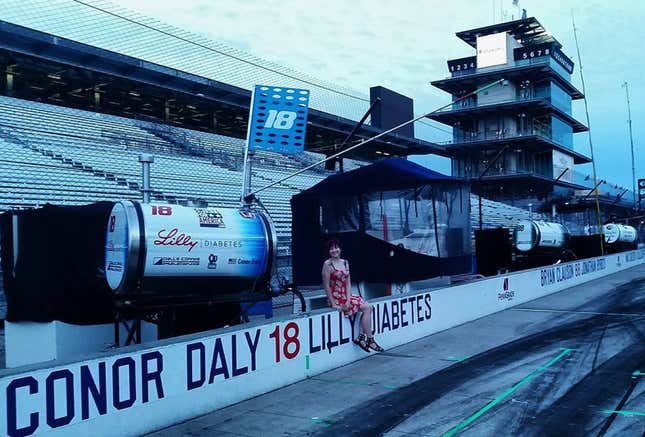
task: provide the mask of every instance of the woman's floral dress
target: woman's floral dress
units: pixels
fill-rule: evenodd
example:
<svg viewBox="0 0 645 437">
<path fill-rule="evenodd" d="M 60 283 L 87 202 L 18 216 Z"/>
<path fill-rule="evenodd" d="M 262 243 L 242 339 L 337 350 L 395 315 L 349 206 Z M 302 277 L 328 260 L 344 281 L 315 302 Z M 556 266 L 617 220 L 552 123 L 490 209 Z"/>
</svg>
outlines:
<svg viewBox="0 0 645 437">
<path fill-rule="evenodd" d="M 330 286 L 333 303 L 338 306 L 347 305 L 347 309 L 343 311 L 343 314 L 348 317 L 353 315 L 360 310 L 360 306 L 365 302 L 362 297 L 355 295 L 351 295 L 349 303 L 347 301 L 347 292 L 346 288 L 349 275 L 349 271 L 347 268 L 347 262 L 345 261 L 346 270 L 335 269 L 336 268 L 331 260 L 329 262 L 332 268 L 330 275 Z"/>
</svg>

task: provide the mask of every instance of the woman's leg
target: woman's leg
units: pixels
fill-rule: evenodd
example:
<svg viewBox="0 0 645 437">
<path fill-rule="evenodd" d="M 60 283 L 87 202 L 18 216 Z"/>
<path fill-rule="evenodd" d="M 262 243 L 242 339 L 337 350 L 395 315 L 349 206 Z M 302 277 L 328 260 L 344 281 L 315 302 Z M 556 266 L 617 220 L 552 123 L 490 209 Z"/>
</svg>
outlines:
<svg viewBox="0 0 645 437">
<path fill-rule="evenodd" d="M 372 306 L 367 302 L 363 302 L 360 307 L 360 310 L 362 314 L 360 322 L 360 326 L 359 331 L 365 334 L 369 337 L 373 336 L 372 335 L 371 322 L 371 314 Z"/>
</svg>

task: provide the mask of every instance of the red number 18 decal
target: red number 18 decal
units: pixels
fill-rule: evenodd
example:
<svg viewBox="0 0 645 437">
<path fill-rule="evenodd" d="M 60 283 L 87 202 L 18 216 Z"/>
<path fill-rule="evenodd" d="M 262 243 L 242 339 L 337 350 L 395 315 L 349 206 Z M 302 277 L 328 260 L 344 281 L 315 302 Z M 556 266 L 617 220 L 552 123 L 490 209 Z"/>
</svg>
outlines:
<svg viewBox="0 0 645 437">
<path fill-rule="evenodd" d="M 283 334 L 285 341 L 284 345 L 282 347 L 282 354 L 288 359 L 294 359 L 298 354 L 300 349 L 299 334 L 299 328 L 298 324 L 294 322 L 290 322 L 285 327 Z M 275 343 L 275 361 L 280 363 L 281 356 L 280 352 L 281 350 L 280 346 L 281 342 L 280 331 L 280 325 L 276 325 L 275 329 L 269 334 L 269 337 L 274 339 Z"/>
<path fill-rule="evenodd" d="M 167 216 L 172 215 L 172 207 L 168 206 L 152 206 L 152 215 L 158 215 Z"/>
</svg>

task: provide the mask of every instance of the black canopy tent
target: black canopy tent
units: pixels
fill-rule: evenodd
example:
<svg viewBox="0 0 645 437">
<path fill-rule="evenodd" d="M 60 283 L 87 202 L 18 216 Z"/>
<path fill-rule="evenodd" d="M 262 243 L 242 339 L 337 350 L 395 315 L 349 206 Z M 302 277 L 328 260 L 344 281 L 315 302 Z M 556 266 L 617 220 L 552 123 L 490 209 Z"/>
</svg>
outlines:
<svg viewBox="0 0 645 437">
<path fill-rule="evenodd" d="M 103 269 L 107 221 L 114 202 L 101 202 L 82 206 L 58 206 L 47 204 L 41 208 L 25 210 L 16 210 L 0 214 L 0 247 L 5 295 L 7 302 L 7 320 L 13 322 L 25 321 L 48 322 L 56 320 L 79 325 L 109 323 L 114 320 L 115 312 L 111 294 L 104 277 Z M 17 230 L 17 248 L 13 247 L 14 241 L 13 233 Z M 14 260 L 15 248 L 18 253 Z"/>
<path fill-rule="evenodd" d="M 299 285 L 315 285 L 321 283 L 321 264 L 328 256 L 324 247 L 325 241 L 332 237 L 338 238 L 343 246 L 343 257 L 350 260 L 353 280 L 381 283 L 397 283 L 471 272 L 472 265 L 469 217 L 469 186 L 465 181 L 441 174 L 401 158 L 389 158 L 348 172 L 329 177 L 311 188 L 292 197 L 292 253 L 294 282 Z"/>
</svg>

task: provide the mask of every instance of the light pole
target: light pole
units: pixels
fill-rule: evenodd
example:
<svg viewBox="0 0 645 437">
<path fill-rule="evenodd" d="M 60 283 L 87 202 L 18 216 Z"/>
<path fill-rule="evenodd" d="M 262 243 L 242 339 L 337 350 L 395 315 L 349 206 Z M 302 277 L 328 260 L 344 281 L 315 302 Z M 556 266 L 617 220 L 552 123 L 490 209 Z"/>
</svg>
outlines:
<svg viewBox="0 0 645 437">
<path fill-rule="evenodd" d="M 631 113 L 629 93 L 628 87 L 628 83 L 625 81 L 622 85 L 626 91 L 626 97 L 628 113 L 628 121 L 630 144 L 631 149 L 632 169 L 632 177 L 633 193 L 634 209 L 636 209 L 636 201 L 637 197 L 635 167 L 634 148 L 632 130 L 632 126 Z"/>
<path fill-rule="evenodd" d="M 154 155 L 145 153 L 140 155 L 139 162 L 142 163 L 142 188 L 141 190 L 143 199 L 143 203 L 150 203 L 151 199 L 150 173 L 150 166 L 154 161 Z"/>
</svg>

